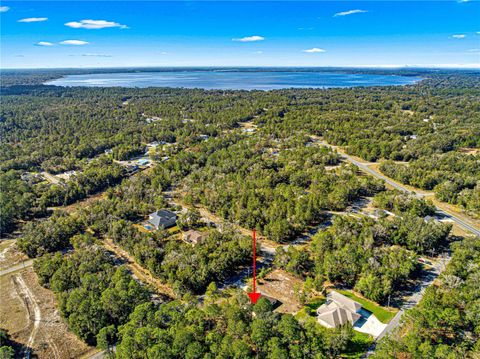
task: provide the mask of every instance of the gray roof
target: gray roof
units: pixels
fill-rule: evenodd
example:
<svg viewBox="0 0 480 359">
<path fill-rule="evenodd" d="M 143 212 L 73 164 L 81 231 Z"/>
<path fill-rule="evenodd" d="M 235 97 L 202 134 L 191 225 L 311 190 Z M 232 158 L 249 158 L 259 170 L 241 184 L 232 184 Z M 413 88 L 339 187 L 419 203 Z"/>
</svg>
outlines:
<svg viewBox="0 0 480 359">
<path fill-rule="evenodd" d="M 153 224 L 156 228 L 170 226 L 174 224 L 177 218 L 176 214 L 170 211 L 166 210 L 159 210 L 155 212 L 154 212 L 149 215 L 149 223 Z"/>
<path fill-rule="evenodd" d="M 356 312 L 362 308 L 361 304 L 339 293 L 335 291 L 331 291 L 327 296 L 328 299 L 330 299 L 338 304 L 343 307 L 353 312 Z"/>
<path fill-rule="evenodd" d="M 361 316 L 358 312 L 362 307 L 359 303 L 337 292 L 333 291 L 328 294 L 326 303 L 321 306 L 317 309 L 317 319 L 322 322 L 331 327 L 337 327 L 343 325 L 348 322 L 353 325 Z"/>
<path fill-rule="evenodd" d="M 360 314 L 352 312 L 346 309 L 339 307 L 332 306 L 332 307 L 326 306 L 318 311 L 318 315 L 317 319 L 326 323 L 332 327 L 337 327 L 345 324 L 348 322 L 353 325 L 361 316 Z"/>
</svg>

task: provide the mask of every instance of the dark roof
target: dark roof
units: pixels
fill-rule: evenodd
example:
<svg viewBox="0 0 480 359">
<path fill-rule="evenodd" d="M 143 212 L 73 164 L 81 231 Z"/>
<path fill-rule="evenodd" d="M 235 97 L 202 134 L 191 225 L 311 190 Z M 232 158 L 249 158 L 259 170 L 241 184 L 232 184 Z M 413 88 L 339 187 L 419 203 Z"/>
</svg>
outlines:
<svg viewBox="0 0 480 359">
<path fill-rule="evenodd" d="M 166 210 L 158 210 L 158 211 L 151 213 L 150 216 L 149 222 L 158 228 L 167 224 L 167 225 L 176 220 L 177 217 L 176 214 L 170 211 Z"/>
</svg>

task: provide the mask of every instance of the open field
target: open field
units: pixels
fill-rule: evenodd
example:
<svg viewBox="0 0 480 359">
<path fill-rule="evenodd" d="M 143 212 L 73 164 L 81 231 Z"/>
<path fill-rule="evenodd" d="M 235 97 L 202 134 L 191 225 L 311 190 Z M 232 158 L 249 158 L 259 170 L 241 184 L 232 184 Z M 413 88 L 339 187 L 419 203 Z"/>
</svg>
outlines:
<svg viewBox="0 0 480 359">
<path fill-rule="evenodd" d="M 41 358 L 53 358 L 58 359 L 79 357 L 95 350 L 76 337 L 73 333 L 69 332 L 67 326 L 60 316 L 54 295 L 51 291 L 40 286 L 37 277 L 31 267 L 27 269 L 0 277 L 0 303 L 0 320 L 2 328 L 7 330 L 13 340 L 25 346 L 23 350 L 24 356 L 28 351 L 27 347 L 33 349 L 33 354 Z"/>
</svg>

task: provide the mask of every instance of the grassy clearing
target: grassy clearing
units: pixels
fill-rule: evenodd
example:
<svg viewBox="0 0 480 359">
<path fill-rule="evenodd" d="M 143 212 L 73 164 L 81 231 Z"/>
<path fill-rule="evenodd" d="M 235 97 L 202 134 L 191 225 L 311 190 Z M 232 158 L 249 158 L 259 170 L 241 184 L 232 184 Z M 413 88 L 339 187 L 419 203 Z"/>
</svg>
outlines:
<svg viewBox="0 0 480 359">
<path fill-rule="evenodd" d="M 356 301 L 361 304 L 363 308 L 371 312 L 376 316 L 378 320 L 385 324 L 389 323 L 391 319 L 395 316 L 398 310 L 394 309 L 387 309 L 374 302 L 356 295 L 353 292 L 344 290 L 336 290 L 340 293 L 351 299 Z"/>
</svg>

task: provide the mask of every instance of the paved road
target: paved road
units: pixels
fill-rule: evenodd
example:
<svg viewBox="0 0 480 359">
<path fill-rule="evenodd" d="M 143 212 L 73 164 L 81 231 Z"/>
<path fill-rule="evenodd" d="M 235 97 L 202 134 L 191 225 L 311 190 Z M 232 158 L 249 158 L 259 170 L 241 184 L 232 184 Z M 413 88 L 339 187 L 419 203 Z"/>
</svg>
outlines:
<svg viewBox="0 0 480 359">
<path fill-rule="evenodd" d="M 428 273 L 424 276 L 422 280 L 415 288 L 410 296 L 406 298 L 399 311 L 394 318 L 390 321 L 388 325 L 383 331 L 376 339 L 377 341 L 386 335 L 390 333 L 400 324 L 400 320 L 402 316 L 405 311 L 414 307 L 420 302 L 426 290 L 440 274 L 446 267 L 450 260 L 450 256 L 445 256 L 437 262 L 433 264 Z"/>
<path fill-rule="evenodd" d="M 17 271 L 27 268 L 33 265 L 33 259 L 31 259 L 20 263 L 11 267 L 0 271 L 0 277 Z"/>
<path fill-rule="evenodd" d="M 350 156 L 342 153 L 341 156 L 345 159 L 359 167 L 362 170 L 368 173 L 377 178 L 384 180 L 388 184 L 398 190 L 405 192 L 412 193 L 419 197 L 423 197 L 423 194 L 418 193 L 410 190 L 371 168 L 366 164 L 357 160 Z M 437 213 L 441 215 L 445 218 L 450 219 L 464 229 L 472 233 L 477 236 L 480 236 L 480 229 L 477 228 L 451 213 L 437 207 L 436 206 Z"/>
<path fill-rule="evenodd" d="M 422 298 L 427 287 L 431 285 L 433 282 L 440 274 L 445 267 L 449 260 L 449 257 L 436 264 L 429 273 L 415 289 L 411 296 L 407 299 L 400 309 L 400 310 L 380 335 L 376 339 L 377 342 L 386 335 L 390 333 L 399 326 L 401 318 L 405 311 L 416 306 Z M 357 160 L 347 154 L 341 153 L 340 156 L 358 167 L 365 172 L 375 177 L 385 181 L 386 183 L 394 188 L 403 192 L 412 193 L 419 197 L 423 197 L 424 194 L 412 191 L 371 168 L 365 163 Z M 451 213 L 437 207 L 436 208 L 436 212 L 444 217 L 451 220 L 464 229 L 480 237 L 480 230 L 477 228 Z M 368 357 L 373 354 L 375 347 L 375 343 L 366 354 L 365 357 Z M 324 142 L 321 143 L 332 148 L 334 147 Z"/>
</svg>

